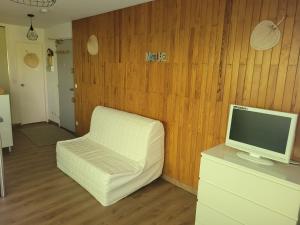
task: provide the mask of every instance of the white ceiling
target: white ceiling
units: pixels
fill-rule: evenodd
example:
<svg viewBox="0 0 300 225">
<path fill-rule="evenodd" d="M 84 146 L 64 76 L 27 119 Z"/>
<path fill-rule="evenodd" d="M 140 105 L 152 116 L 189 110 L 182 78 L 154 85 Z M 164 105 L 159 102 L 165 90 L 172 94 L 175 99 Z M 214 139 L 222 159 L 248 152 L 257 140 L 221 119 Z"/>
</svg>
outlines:
<svg viewBox="0 0 300 225">
<path fill-rule="evenodd" d="M 34 7 L 30 7 L 15 3 L 9 0 L 0 0 L 0 23 L 12 24 L 21 25 L 28 25 L 29 21 L 26 15 L 30 13 L 36 14 L 33 23 L 34 27 L 39 27 L 44 28 L 56 25 L 62 23 L 69 22 L 73 20 L 82 18 L 103 13 L 139 4 L 151 1 L 153 0 L 57 0 L 54 6 L 49 8 L 47 13 L 44 14 L 40 12 L 40 8 Z"/>
</svg>

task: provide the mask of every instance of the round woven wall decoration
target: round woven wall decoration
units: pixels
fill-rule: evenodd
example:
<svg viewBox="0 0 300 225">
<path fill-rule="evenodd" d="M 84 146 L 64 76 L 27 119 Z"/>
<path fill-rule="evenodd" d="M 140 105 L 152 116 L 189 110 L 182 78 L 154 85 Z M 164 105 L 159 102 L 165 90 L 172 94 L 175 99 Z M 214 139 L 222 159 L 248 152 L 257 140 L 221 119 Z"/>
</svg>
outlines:
<svg viewBox="0 0 300 225">
<path fill-rule="evenodd" d="M 38 67 L 39 63 L 39 59 L 37 55 L 34 53 L 27 53 L 24 57 L 24 62 L 27 66 L 31 68 L 35 68 Z"/>
<path fill-rule="evenodd" d="M 89 54 L 92 55 L 97 55 L 99 50 L 99 46 L 97 37 L 95 35 L 91 35 L 88 40 L 87 45 L 87 49 Z"/>
<path fill-rule="evenodd" d="M 264 20 L 257 25 L 252 32 L 250 41 L 251 47 L 257 50 L 265 50 L 270 49 L 277 45 L 279 42 L 281 35 L 281 33 L 277 25 L 273 23 L 274 22 L 268 20 Z"/>
</svg>

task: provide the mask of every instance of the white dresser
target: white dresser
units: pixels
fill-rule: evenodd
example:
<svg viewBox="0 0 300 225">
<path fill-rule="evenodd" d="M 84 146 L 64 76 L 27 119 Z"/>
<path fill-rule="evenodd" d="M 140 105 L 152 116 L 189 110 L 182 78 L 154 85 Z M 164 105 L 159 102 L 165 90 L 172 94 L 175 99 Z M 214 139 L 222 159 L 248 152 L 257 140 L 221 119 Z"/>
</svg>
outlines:
<svg viewBox="0 0 300 225">
<path fill-rule="evenodd" d="M 12 129 L 11 118 L 10 104 L 9 95 L 0 95 L 0 117 L 4 118 L 2 123 L 0 123 L 0 133 L 2 140 L 2 147 L 10 147 L 10 149 L 13 145 Z"/>
<path fill-rule="evenodd" d="M 296 225 L 299 218 L 300 198 L 300 167 L 281 163 L 276 163 L 272 166 L 264 166 L 253 163 L 240 158 L 236 154 L 237 150 L 222 144 L 210 149 L 202 154 L 198 192 L 198 199 L 196 217 L 196 225 Z"/>
</svg>

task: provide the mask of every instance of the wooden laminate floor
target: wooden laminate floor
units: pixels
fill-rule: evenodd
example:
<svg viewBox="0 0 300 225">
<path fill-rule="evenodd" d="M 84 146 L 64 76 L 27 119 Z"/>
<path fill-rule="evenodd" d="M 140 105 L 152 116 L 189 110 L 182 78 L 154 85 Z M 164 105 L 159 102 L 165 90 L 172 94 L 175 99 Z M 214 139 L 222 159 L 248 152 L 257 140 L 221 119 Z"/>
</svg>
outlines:
<svg viewBox="0 0 300 225">
<path fill-rule="evenodd" d="M 14 149 L 12 153 L 4 152 L 4 157 L 6 181 L 7 197 L 0 200 L 0 225 L 100 225 L 194 225 L 195 215 L 196 196 L 184 191 L 165 181 L 160 179 L 113 205 L 108 207 L 104 207 L 99 203 L 87 192 L 71 179 L 60 171 L 56 166 L 55 151 L 55 145 L 40 147 L 33 145 L 18 129 L 14 129 Z"/>
</svg>

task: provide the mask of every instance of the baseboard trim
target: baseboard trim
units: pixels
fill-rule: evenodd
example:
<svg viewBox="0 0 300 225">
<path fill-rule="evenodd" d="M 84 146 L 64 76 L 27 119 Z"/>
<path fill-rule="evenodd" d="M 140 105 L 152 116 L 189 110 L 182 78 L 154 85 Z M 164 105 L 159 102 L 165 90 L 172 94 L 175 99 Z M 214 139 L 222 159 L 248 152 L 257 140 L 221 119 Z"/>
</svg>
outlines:
<svg viewBox="0 0 300 225">
<path fill-rule="evenodd" d="M 59 128 L 59 124 L 56 122 L 49 119 L 48 120 L 48 124 L 52 124 L 58 126 Z"/>
<path fill-rule="evenodd" d="M 51 124 L 56 126 L 67 131 L 72 134 L 76 137 L 77 137 L 77 134 L 74 132 L 70 130 L 59 125 L 58 123 L 51 120 L 48 120 L 48 124 Z"/>
<path fill-rule="evenodd" d="M 197 195 L 197 190 L 196 190 L 189 186 L 181 183 L 178 181 L 165 175 L 162 175 L 162 178 L 170 183 L 171 183 L 180 188 L 191 193 L 192 194 Z"/>
<path fill-rule="evenodd" d="M 44 124 L 49 122 L 46 121 L 39 121 L 41 122 L 37 122 L 22 124 L 21 122 L 19 123 L 14 123 L 13 122 L 12 127 L 15 128 L 21 127 L 34 124 Z"/>
<path fill-rule="evenodd" d="M 22 124 L 20 123 L 13 123 L 12 126 L 12 128 L 18 128 L 22 126 Z"/>
</svg>

